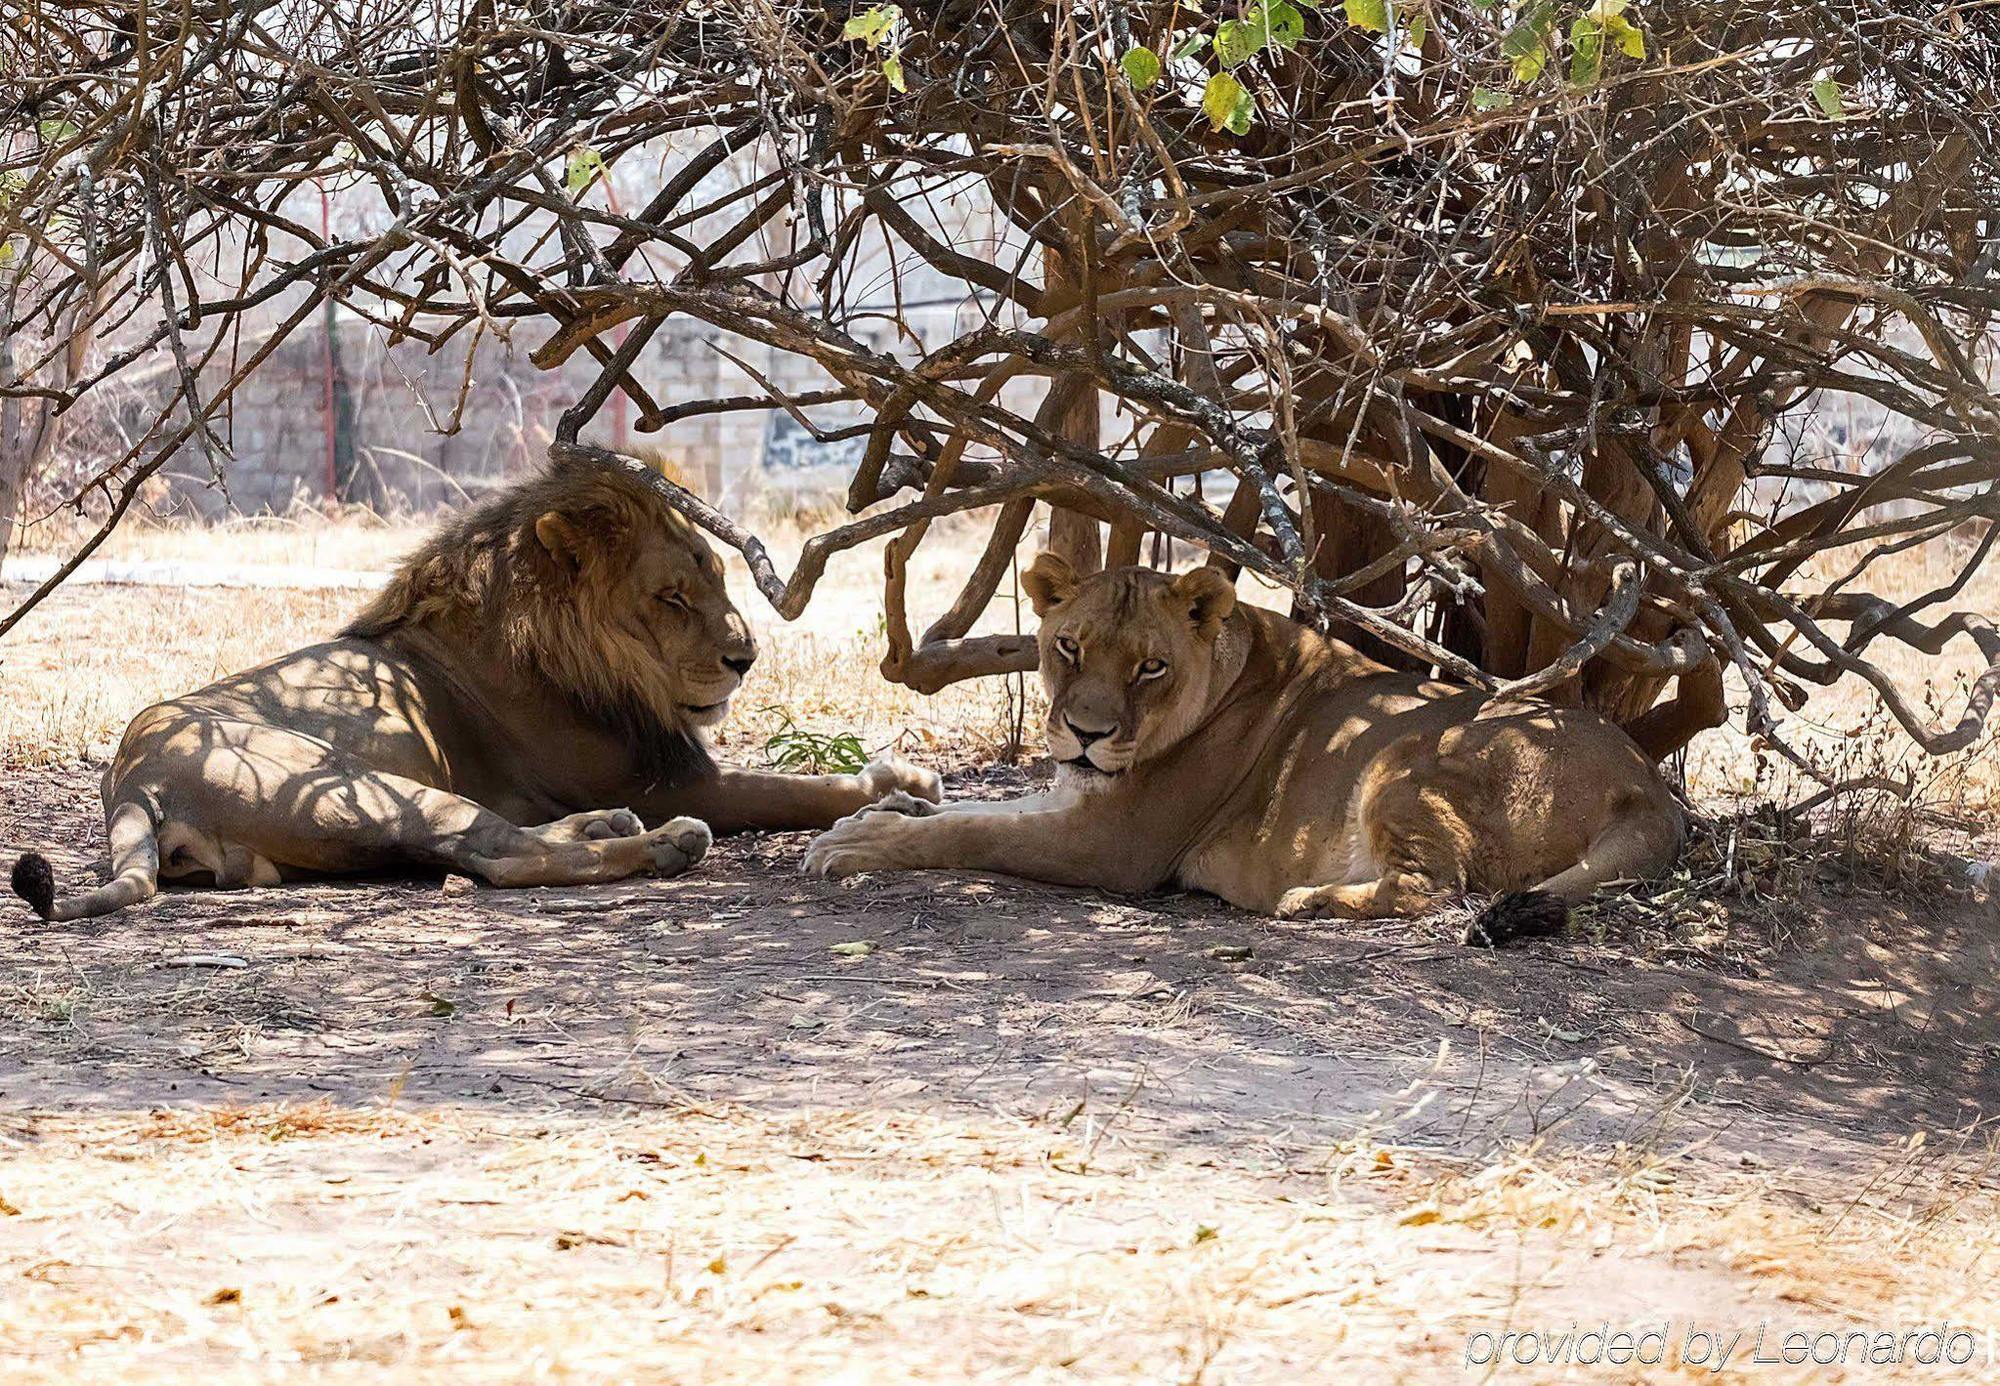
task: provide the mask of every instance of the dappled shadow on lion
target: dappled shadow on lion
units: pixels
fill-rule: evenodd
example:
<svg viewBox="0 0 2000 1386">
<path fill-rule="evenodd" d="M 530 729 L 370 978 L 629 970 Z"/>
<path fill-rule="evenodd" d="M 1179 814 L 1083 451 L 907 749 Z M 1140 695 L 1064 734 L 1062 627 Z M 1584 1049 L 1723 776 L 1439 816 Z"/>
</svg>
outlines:
<svg viewBox="0 0 2000 1386">
<path fill-rule="evenodd" d="M 1529 699 L 1498 702 L 1479 691 L 1388 668 L 1342 643 L 1237 599 L 1229 578 L 1213 567 L 1173 576 L 1136 567 L 1079 578 L 1063 559 L 1044 553 L 1022 579 L 1041 621 L 1040 671 L 1050 699 L 1046 730 L 1058 777 L 1051 791 L 999 803 L 934 805 L 894 795 L 848 816 L 810 846 L 805 869 L 832 876 L 887 870 L 957 868 L 1133 893 L 1175 886 L 1211 892 L 1238 906 L 1274 915 L 1366 919 L 1420 915 L 1466 893 L 1495 897 L 1468 930 L 1467 942 L 1493 944 L 1564 928 L 1568 909 L 1611 882 L 1652 876 L 1675 860 L 1683 835 L 1683 814 L 1652 760 L 1629 736 L 1593 712 Z"/>
<path fill-rule="evenodd" d="M 739 770 L 715 764 L 703 737 L 722 718 L 758 653 L 748 625 L 727 597 L 721 564 L 704 539 L 668 503 L 669 485 L 651 470 L 570 457 L 451 522 L 414 554 L 340 636 L 140 712 L 127 729 L 102 785 L 112 869 L 109 883 L 63 898 L 45 858 L 30 852 L 14 866 L 12 886 L 45 920 L 97 916 L 152 897 L 162 877 L 248 887 L 326 873 L 377 873 L 411 865 L 458 870 L 497 886 L 571 885 L 686 871 L 708 852 L 712 830 L 825 827 L 891 791 L 938 798 L 937 775 L 889 758 L 852 775 L 798 776 Z"/>
</svg>

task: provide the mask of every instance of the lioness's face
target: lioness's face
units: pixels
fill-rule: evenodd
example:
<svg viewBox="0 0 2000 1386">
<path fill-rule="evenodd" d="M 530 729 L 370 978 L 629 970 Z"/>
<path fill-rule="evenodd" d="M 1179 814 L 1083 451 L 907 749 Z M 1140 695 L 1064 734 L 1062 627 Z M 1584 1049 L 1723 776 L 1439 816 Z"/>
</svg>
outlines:
<svg viewBox="0 0 2000 1386">
<path fill-rule="evenodd" d="M 1041 675 L 1051 703 L 1046 728 L 1051 751 L 1064 781 L 1084 790 L 1106 787 L 1135 765 L 1170 748 L 1196 726 L 1215 693 L 1215 642 L 1235 602 L 1234 588 L 1220 572 L 1206 567 L 1175 576 L 1129 567 L 1079 579 L 1065 560 L 1045 552 L 1023 576 L 1022 583 L 1042 621 L 1039 637 Z"/>
</svg>

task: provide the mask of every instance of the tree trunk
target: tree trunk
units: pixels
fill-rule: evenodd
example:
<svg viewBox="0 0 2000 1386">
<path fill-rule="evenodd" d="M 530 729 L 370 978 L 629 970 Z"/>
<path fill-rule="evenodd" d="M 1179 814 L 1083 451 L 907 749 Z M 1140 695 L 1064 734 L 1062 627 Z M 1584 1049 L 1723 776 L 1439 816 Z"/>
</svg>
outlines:
<svg viewBox="0 0 2000 1386">
<path fill-rule="evenodd" d="M 51 399 L 9 395 L 0 399 L 0 565 L 4 565 L 14 534 L 15 525 L 28 484 L 39 473 L 53 451 L 61 427 Z M 99 315 L 94 297 L 75 306 L 56 329 L 67 334 L 65 348 L 55 364 L 55 379 L 41 382 L 61 390 L 79 378 Z M 16 385 L 28 383 L 17 379 L 16 324 L 12 319 L 12 294 L 0 316 L 0 382 Z"/>
<path fill-rule="evenodd" d="M 56 431 L 49 401 L 8 396 L 0 399 L 0 570 L 4 570 L 21 504 L 29 479 L 38 472 L 52 447 Z M 7 335 L 0 332 L 0 381 L 14 381 L 15 356 Z"/>
</svg>

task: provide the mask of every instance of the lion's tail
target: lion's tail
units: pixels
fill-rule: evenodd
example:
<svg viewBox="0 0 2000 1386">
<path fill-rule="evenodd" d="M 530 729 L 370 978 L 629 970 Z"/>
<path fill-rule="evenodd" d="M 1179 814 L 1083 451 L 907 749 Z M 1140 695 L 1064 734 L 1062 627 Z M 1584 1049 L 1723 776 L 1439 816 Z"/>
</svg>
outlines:
<svg viewBox="0 0 2000 1386">
<path fill-rule="evenodd" d="M 57 900 L 50 863 L 38 853 L 25 853 L 13 867 L 10 887 L 45 920 L 62 921 L 99 916 L 151 898 L 157 891 L 159 856 L 156 821 L 150 809 L 139 801 L 125 801 L 111 808 L 107 821 L 112 877 L 104 886 Z"/>
</svg>

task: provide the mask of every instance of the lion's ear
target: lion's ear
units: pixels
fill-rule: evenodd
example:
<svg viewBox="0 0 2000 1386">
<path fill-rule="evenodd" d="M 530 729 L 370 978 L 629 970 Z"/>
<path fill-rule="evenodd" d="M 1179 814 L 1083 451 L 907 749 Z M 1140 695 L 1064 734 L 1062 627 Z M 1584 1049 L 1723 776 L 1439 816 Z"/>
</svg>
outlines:
<svg viewBox="0 0 2000 1386">
<path fill-rule="evenodd" d="M 560 564 L 572 571 L 581 569 L 583 557 L 583 539 L 578 532 L 559 512 L 551 511 L 543 514 L 536 520 L 534 528 L 537 539 L 548 553 Z"/>
<path fill-rule="evenodd" d="M 1168 590 L 1174 605 L 1184 608 L 1203 639 L 1212 639 L 1234 609 L 1237 600 L 1234 584 L 1220 569 L 1205 566 L 1192 569 L 1175 578 Z"/>
<path fill-rule="evenodd" d="M 1079 579 L 1070 564 L 1060 556 L 1051 552 L 1041 552 L 1021 577 L 1021 583 L 1037 616 L 1043 616 L 1073 595 L 1078 585 Z"/>
</svg>

